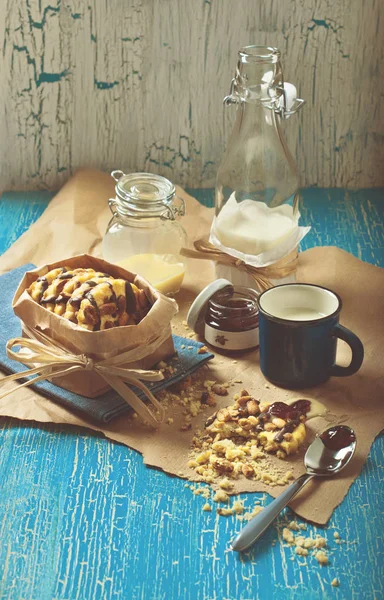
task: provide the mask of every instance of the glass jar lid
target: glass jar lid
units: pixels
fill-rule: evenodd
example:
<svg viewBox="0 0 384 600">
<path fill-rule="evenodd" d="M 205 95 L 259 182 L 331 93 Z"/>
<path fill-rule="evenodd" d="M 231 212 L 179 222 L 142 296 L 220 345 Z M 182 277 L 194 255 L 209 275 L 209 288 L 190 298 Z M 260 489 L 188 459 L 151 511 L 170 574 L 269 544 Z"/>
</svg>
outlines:
<svg viewBox="0 0 384 600">
<path fill-rule="evenodd" d="M 111 174 L 116 183 L 115 189 L 116 193 L 116 199 L 119 203 L 118 210 L 127 215 L 159 216 L 173 220 L 177 214 L 184 214 L 175 209 L 172 205 L 176 190 L 174 185 L 167 179 L 159 175 L 147 173 L 137 173 L 125 174 L 119 170 L 115 170 Z"/>
</svg>

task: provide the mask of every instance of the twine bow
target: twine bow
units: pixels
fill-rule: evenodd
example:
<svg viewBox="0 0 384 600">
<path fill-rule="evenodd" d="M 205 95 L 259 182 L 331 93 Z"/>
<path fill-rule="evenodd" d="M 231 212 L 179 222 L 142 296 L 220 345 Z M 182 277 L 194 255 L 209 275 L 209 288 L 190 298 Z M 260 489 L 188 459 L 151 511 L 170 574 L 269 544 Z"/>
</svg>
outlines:
<svg viewBox="0 0 384 600">
<path fill-rule="evenodd" d="M 21 337 L 10 339 L 6 345 L 7 357 L 31 367 L 23 372 L 10 375 L 0 380 L 0 384 L 32 376 L 37 375 L 1 394 L 0 400 L 14 391 L 46 379 L 55 378 L 81 371 L 94 371 L 104 379 L 142 418 L 154 427 L 161 423 L 164 417 L 164 410 L 162 406 L 142 381 L 159 381 L 164 378 L 161 371 L 136 369 L 129 369 L 119 366 L 140 359 L 149 354 L 161 345 L 168 336 L 168 332 L 160 336 L 140 349 L 133 349 L 108 359 L 100 360 L 95 360 L 83 354 L 77 355 L 70 352 L 63 346 L 35 329 L 30 328 L 24 325 L 24 329 L 29 338 Z M 158 414 L 149 408 L 125 383 L 131 384 L 143 391 L 146 397 L 152 404 Z M 13 350 L 16 346 L 20 347 L 18 351 Z"/>
<path fill-rule="evenodd" d="M 180 252 L 184 257 L 207 260 L 213 260 L 221 264 L 237 267 L 240 271 L 244 271 L 253 278 L 258 288 L 263 291 L 274 286 L 269 279 L 282 279 L 295 272 L 298 260 L 298 252 L 296 248 L 283 258 L 272 264 L 264 267 L 256 267 L 248 264 L 244 261 L 228 254 L 224 252 L 206 240 L 202 239 L 198 239 L 194 243 L 195 250 L 191 250 L 183 247 Z"/>
</svg>

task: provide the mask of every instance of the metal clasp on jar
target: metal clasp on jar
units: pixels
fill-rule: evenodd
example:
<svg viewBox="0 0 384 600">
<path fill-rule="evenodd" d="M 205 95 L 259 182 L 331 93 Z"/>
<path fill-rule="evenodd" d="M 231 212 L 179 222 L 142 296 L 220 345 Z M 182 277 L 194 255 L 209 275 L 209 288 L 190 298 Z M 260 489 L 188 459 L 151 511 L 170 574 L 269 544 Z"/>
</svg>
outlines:
<svg viewBox="0 0 384 600">
<path fill-rule="evenodd" d="M 166 210 L 159 216 L 163 220 L 175 220 L 179 216 L 185 216 L 186 208 L 184 199 L 177 196 L 173 197 L 181 202 L 179 206 L 170 206 L 164 203 L 163 204 Z"/>
</svg>

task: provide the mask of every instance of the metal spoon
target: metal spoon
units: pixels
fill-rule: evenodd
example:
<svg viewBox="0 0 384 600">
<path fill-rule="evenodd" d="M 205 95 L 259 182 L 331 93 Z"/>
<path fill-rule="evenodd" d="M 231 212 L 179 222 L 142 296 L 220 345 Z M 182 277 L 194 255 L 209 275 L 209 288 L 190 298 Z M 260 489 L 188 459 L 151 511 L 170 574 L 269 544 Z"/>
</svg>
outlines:
<svg viewBox="0 0 384 600">
<path fill-rule="evenodd" d="M 302 475 L 296 480 L 279 496 L 260 513 L 247 524 L 234 540 L 231 545 L 233 550 L 240 552 L 248 549 L 256 541 L 303 486 L 315 476 L 329 476 L 337 474 L 349 463 L 355 451 L 356 445 L 356 437 L 354 431 L 347 426 L 337 424 L 316 437 L 307 450 L 304 459 L 306 473 Z"/>
</svg>

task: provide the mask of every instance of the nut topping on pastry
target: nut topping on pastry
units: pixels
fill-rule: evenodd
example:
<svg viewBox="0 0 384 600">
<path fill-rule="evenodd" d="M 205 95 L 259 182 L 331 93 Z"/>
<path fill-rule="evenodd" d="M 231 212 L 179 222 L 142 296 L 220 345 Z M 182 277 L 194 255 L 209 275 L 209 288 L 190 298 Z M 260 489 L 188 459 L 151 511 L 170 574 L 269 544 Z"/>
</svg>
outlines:
<svg viewBox="0 0 384 600">
<path fill-rule="evenodd" d="M 282 451 L 287 455 L 295 453 L 305 440 L 306 430 L 304 423 L 306 419 L 306 414 L 310 408 L 310 402 L 305 400 L 298 401 L 291 405 L 287 405 L 283 402 L 276 402 L 270 405 L 261 413 L 258 401 L 247 394 L 242 394 L 234 405 L 220 410 L 208 419 L 205 426 L 207 433 L 212 436 L 217 436 L 221 439 L 238 438 L 255 439 L 268 452 Z"/>
<path fill-rule="evenodd" d="M 98 272 L 92 269 L 71 269 L 63 267 L 51 271 L 44 276 L 40 277 L 32 284 L 28 290 L 32 298 L 47 309 L 91 331 L 103 330 L 118 326 L 137 324 L 149 311 L 150 305 L 144 290 L 139 290 L 136 285 L 123 279 L 116 279 L 104 273 Z"/>
</svg>

